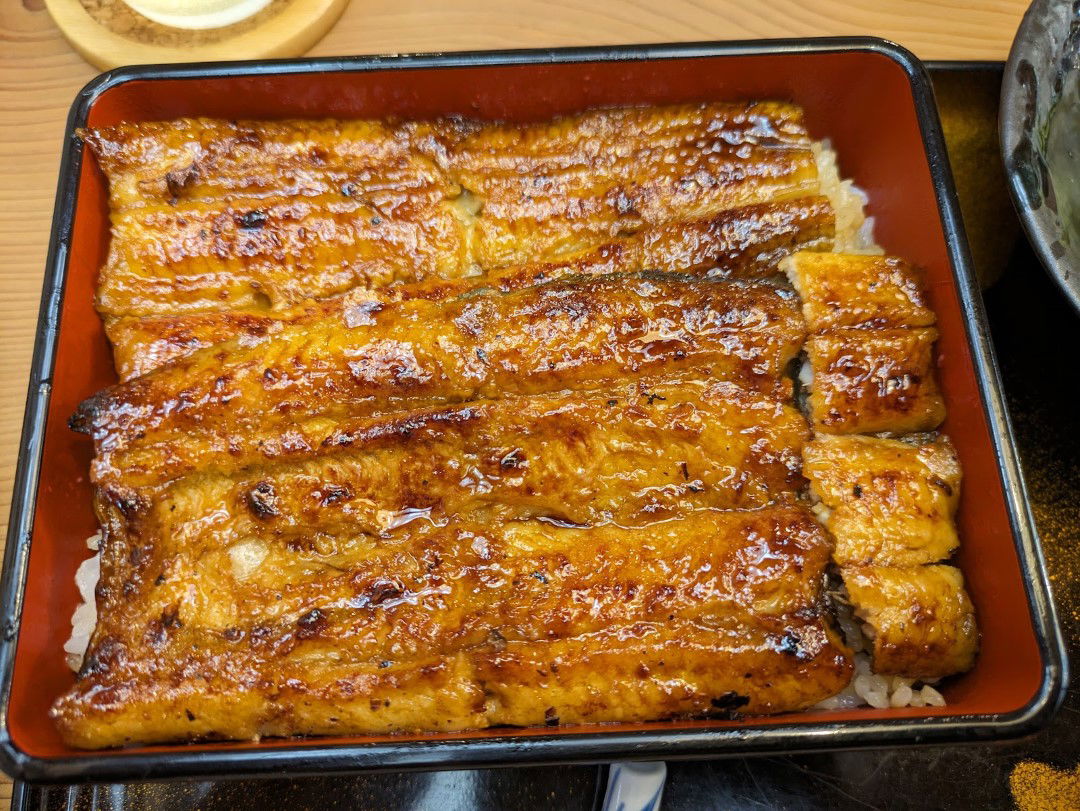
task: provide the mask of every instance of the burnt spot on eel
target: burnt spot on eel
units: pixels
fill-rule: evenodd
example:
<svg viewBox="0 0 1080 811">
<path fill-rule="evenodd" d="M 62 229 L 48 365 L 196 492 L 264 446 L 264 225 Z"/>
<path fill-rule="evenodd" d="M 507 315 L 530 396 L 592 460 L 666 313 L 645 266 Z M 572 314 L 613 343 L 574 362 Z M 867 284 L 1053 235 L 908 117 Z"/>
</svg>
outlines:
<svg viewBox="0 0 1080 811">
<path fill-rule="evenodd" d="M 729 691 L 717 697 L 713 697 L 709 702 L 714 709 L 726 712 L 729 716 L 734 714 L 736 710 L 748 704 L 750 700 L 748 696 L 741 695 L 734 691 Z"/>
<path fill-rule="evenodd" d="M 263 211 L 257 209 L 243 213 L 238 217 L 237 222 L 240 227 L 245 230 L 253 230 L 260 229 L 265 225 L 268 220 L 268 215 Z"/>
<path fill-rule="evenodd" d="M 326 623 L 326 614 L 317 608 L 307 612 L 300 617 L 297 622 L 297 638 L 302 640 L 309 639 L 319 636 L 325 627 Z"/>
<path fill-rule="evenodd" d="M 256 518 L 265 520 L 279 515 L 278 501 L 274 486 L 269 481 L 263 481 L 256 484 L 244 497 L 248 508 Z"/>
<path fill-rule="evenodd" d="M 325 484 L 317 491 L 317 496 L 322 506 L 329 506 L 339 502 L 351 499 L 354 495 L 351 489 L 347 485 Z"/>
</svg>

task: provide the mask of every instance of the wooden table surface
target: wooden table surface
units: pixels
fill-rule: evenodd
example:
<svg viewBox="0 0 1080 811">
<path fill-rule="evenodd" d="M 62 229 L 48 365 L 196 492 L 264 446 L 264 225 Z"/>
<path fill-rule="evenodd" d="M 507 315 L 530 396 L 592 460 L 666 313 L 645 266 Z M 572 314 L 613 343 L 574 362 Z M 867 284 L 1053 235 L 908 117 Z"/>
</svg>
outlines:
<svg viewBox="0 0 1080 811">
<path fill-rule="evenodd" d="M 925 59 L 1004 60 L 1027 1 L 1023 0 L 772 0 L 768 2 L 726 0 L 473 0 L 354 0 L 329 35 L 311 51 L 312 55 L 345 55 L 399 52 L 805 36 L 871 34 L 895 40 Z M 0 392 L 0 520 L 6 525 L 49 230 L 64 121 L 74 93 L 96 73 L 71 50 L 52 23 L 41 0 L 0 0 L 0 371 L 0 378 L 11 384 Z M 10 797 L 10 784 L 0 777 L 0 802 Z"/>
</svg>

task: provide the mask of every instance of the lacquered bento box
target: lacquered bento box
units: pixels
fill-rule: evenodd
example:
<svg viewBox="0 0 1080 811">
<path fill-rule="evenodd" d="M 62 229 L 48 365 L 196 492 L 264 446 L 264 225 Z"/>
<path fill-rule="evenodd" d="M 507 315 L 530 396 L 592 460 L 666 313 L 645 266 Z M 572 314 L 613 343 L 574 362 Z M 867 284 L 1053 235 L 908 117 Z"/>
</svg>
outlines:
<svg viewBox="0 0 1080 811">
<path fill-rule="evenodd" d="M 1067 668 L 1039 545 L 1031 518 L 977 287 L 971 268 L 929 81 L 921 63 L 897 45 L 874 39 L 827 39 L 354 58 L 123 68 L 95 78 L 76 98 L 69 117 L 3 570 L 0 648 L 0 766 L 10 774 L 30 780 L 112 780 L 207 775 L 293 775 L 337 771 L 712 756 L 816 749 L 985 740 L 1027 734 L 1045 724 L 1063 698 Z M 104 178 L 76 134 L 77 127 L 198 115 L 232 118 L 434 116 L 449 114 L 516 121 L 541 119 L 590 107 L 751 98 L 786 98 L 803 105 L 812 137 L 832 139 L 842 171 L 867 192 L 879 243 L 925 268 L 931 301 L 939 319 L 938 364 L 949 416 L 943 427 L 957 447 L 966 474 L 958 519 L 963 544 L 958 558 L 978 613 L 983 645 L 975 669 L 943 686 L 947 707 L 810 712 L 769 717 L 476 731 L 467 733 L 294 739 L 160 746 L 89 752 L 66 748 L 48 716 L 49 705 L 73 681 L 62 648 L 78 598 L 73 578 L 95 526 L 88 475 L 92 444 L 66 426 L 79 401 L 115 380 L 108 344 L 92 302 L 96 274 L 106 255 L 109 225 Z"/>
</svg>

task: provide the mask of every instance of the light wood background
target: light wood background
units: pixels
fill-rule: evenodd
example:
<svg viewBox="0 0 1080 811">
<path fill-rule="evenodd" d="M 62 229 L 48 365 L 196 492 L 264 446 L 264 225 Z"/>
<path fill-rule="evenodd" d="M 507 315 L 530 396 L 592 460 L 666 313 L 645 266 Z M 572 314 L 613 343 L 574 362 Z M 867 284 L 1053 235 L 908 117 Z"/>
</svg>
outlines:
<svg viewBox="0 0 1080 811">
<path fill-rule="evenodd" d="M 900 42 L 925 59 L 1004 59 L 1028 0 L 712 0 L 389 0 L 353 0 L 340 21 L 311 54 L 338 55 L 424 51 L 828 35 L 874 34 Z M 0 528 L 6 525 L 44 264 L 65 115 L 75 92 L 95 74 L 65 43 L 39 0 L 0 0 L 0 378 L 5 384 L 0 390 Z M 0 775 L 0 803 L 10 799 L 10 783 Z"/>
</svg>

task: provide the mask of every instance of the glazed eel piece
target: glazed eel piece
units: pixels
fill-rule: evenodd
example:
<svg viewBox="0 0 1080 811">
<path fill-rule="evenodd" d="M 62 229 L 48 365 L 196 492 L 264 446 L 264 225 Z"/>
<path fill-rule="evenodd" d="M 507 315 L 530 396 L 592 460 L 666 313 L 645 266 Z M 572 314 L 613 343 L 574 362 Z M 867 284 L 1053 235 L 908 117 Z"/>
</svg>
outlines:
<svg viewBox="0 0 1080 811">
<path fill-rule="evenodd" d="M 494 725 L 623 721 L 744 712 L 768 713 L 802 709 L 839 690 L 851 677 L 850 657 L 825 620 L 821 587 L 830 550 L 827 536 L 803 507 L 774 506 L 748 511 L 701 510 L 645 527 L 576 527 L 538 521 L 416 521 L 377 536 L 327 520 L 317 527 L 259 534 L 257 549 L 207 531 L 193 538 L 163 533 L 139 554 L 127 537 L 105 544 L 98 622 L 82 672 L 72 690 L 58 700 L 52 712 L 67 743 L 90 748 L 202 738 L 249 739 L 264 735 L 341 734 L 418 730 L 456 730 Z"/>
<path fill-rule="evenodd" d="M 483 206 L 472 227 L 471 250 L 475 263 L 484 268 L 523 263 L 539 255 L 574 251 L 620 234 L 633 233 L 648 225 L 704 216 L 745 205 L 820 193 L 818 167 L 800 108 L 784 101 L 602 109 L 533 124 L 494 124 L 478 127 L 448 150 L 450 174 Z"/>
<path fill-rule="evenodd" d="M 904 433 L 934 430 L 945 418 L 945 406 L 936 379 L 934 344 L 938 337 L 933 310 L 929 309 L 919 270 L 897 257 L 799 252 L 780 263 L 800 295 L 810 335 L 805 346 L 811 378 L 806 380 L 811 419 L 816 433 L 851 434 L 883 432 Z"/>
<path fill-rule="evenodd" d="M 81 133 L 108 179 L 112 235 L 107 260 L 100 273 L 96 304 L 103 316 L 288 307 L 307 297 L 329 295 L 357 286 L 437 276 L 450 278 L 466 274 L 470 267 L 464 226 L 452 202 L 461 191 L 435 160 L 446 142 L 461 136 L 454 121 L 399 125 L 375 121 L 313 121 L 235 122 L 211 119 L 182 119 L 165 122 L 124 123 Z"/>
<path fill-rule="evenodd" d="M 776 263 L 796 250 L 826 250 L 831 247 L 836 220 L 827 197 L 817 196 L 745 206 L 703 218 L 656 225 L 573 254 L 490 270 L 482 275 L 448 279 L 433 278 L 423 281 L 374 289 L 364 288 L 325 299 L 310 299 L 285 310 L 243 309 L 216 312 L 106 317 L 106 331 L 113 348 L 115 364 L 121 380 L 129 380 L 200 349 L 241 336 L 258 337 L 287 326 L 306 323 L 335 314 L 369 300 L 443 299 L 485 286 L 505 291 L 561 279 L 647 269 L 731 279 L 766 278 L 776 273 Z"/>
<path fill-rule="evenodd" d="M 806 349 L 813 376 L 809 401 L 815 436 L 804 448 L 804 469 L 819 517 L 835 539 L 834 557 L 853 610 L 871 641 L 874 673 L 924 680 L 935 679 L 971 669 L 978 651 L 978 628 L 961 570 L 945 563 L 960 545 L 954 519 L 960 498 L 961 468 L 954 446 L 945 435 L 910 433 L 936 428 L 945 417 L 944 403 L 937 388 L 933 344 L 936 339 L 935 316 L 927 302 L 920 271 L 896 257 L 798 254 L 781 263 L 802 297 L 803 311 L 811 334 Z M 858 435 L 872 432 L 890 432 L 890 437 Z"/>
<path fill-rule="evenodd" d="M 94 437 L 97 453 L 91 472 L 95 482 L 104 482 L 122 470 L 197 467 L 208 452 L 250 455 L 278 442 L 298 447 L 327 440 L 339 419 L 400 412 L 427 406 L 555 391 L 594 389 L 610 382 L 679 372 L 734 382 L 749 390 L 782 397 L 790 394 L 790 380 L 783 375 L 804 340 L 803 320 L 792 292 L 763 282 L 720 282 L 658 274 L 632 274 L 553 283 L 510 292 L 481 290 L 444 301 L 415 300 L 371 305 L 249 342 L 237 341 L 197 352 L 155 372 L 99 392 L 81 405 L 70 424 Z"/>
<path fill-rule="evenodd" d="M 199 468 L 179 476 L 158 470 L 125 470 L 96 487 L 96 507 L 106 542 L 151 550 L 165 537 L 197 543 L 210 536 L 225 545 L 261 544 L 266 535 L 318 538 L 327 533 L 355 531 L 377 536 L 414 521 L 441 523 L 467 515 L 486 521 L 538 519 L 577 525 L 611 523 L 641 527 L 699 508 L 759 508 L 779 499 L 791 501 L 802 482 L 799 453 L 808 433 L 803 419 L 791 406 L 727 383 L 660 380 L 619 385 L 597 392 L 513 397 L 431 409 L 340 424 L 331 439 L 305 454 L 279 447 L 278 457 L 238 457 L 225 453 L 206 457 Z"/>
<path fill-rule="evenodd" d="M 474 401 L 378 417 L 339 420 L 329 432 L 298 441 L 267 442 L 248 453 L 210 451 L 201 456 L 148 456 L 161 464 L 129 465 L 98 481 L 99 497 L 111 503 L 144 505 L 161 500 L 159 487 L 179 479 L 167 500 L 170 520 L 181 521 L 187 513 L 176 505 L 202 503 L 212 510 L 234 504 L 249 508 L 274 524 L 278 501 L 293 499 L 316 511 L 339 503 L 374 533 L 412 514 L 451 514 L 468 504 L 487 503 L 520 516 L 540 515 L 577 523 L 615 520 L 624 524 L 645 522 L 694 506 L 757 507 L 801 486 L 800 451 L 808 436 L 804 421 L 793 406 L 728 383 L 665 378 L 605 386 L 601 390 Z"/>
<path fill-rule="evenodd" d="M 97 305 L 103 316 L 131 316 L 245 309 L 280 310 L 307 298 L 332 296 L 350 289 L 435 278 L 459 278 L 486 269 L 577 252 L 650 225 L 707 216 L 732 208 L 816 194 L 820 187 L 813 149 L 797 106 L 779 102 L 737 102 L 592 111 L 538 124 L 485 124 L 457 119 L 425 122 L 327 121 L 233 122 L 203 119 L 123 124 L 81 133 L 109 180 L 112 238 L 98 288 Z"/>
<path fill-rule="evenodd" d="M 804 473 L 811 482 L 811 492 L 822 503 L 821 519 L 836 539 L 834 558 L 839 565 L 920 565 L 947 560 L 959 545 L 954 519 L 960 496 L 961 470 L 956 451 L 947 437 L 937 436 L 917 442 L 873 437 L 824 435 L 816 438 L 804 453 Z"/>
<path fill-rule="evenodd" d="M 954 519 L 960 495 L 961 471 L 955 450 L 947 437 L 910 437 L 902 440 L 857 436 L 819 436 L 804 448 L 804 471 L 813 493 L 820 498 L 819 516 L 836 541 L 834 556 L 855 614 L 871 639 L 874 672 L 933 680 L 970 669 L 977 653 L 979 637 L 973 605 L 966 591 L 961 570 L 945 563 L 959 545 Z"/>
</svg>

